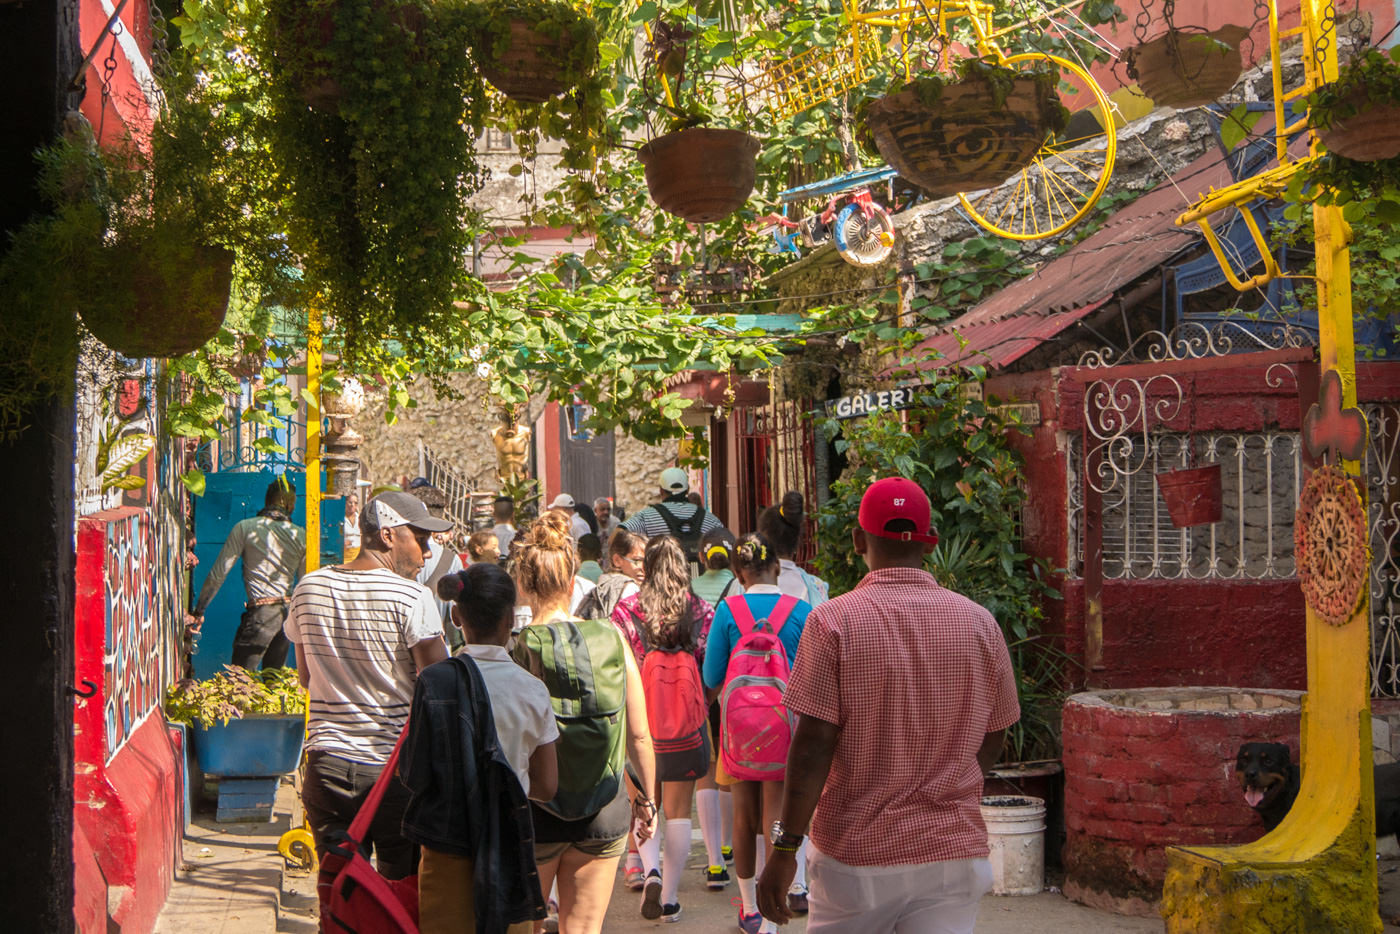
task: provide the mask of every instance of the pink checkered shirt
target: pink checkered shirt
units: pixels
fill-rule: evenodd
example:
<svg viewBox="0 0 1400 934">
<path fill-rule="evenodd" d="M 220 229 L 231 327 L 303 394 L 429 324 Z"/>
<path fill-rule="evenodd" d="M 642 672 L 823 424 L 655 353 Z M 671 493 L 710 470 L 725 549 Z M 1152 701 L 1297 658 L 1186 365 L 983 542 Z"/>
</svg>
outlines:
<svg viewBox="0 0 1400 934">
<path fill-rule="evenodd" d="M 833 762 L 813 822 L 811 837 L 821 853 L 852 866 L 894 866 L 987 856 L 987 834 L 979 810 L 983 778 L 975 756 L 987 733 L 1011 726 L 1021 715 L 1007 647 L 999 626 L 988 611 L 959 594 L 943 588 L 926 571 L 900 568 L 870 572 L 854 590 L 815 608 L 807 619 L 786 693 L 788 709 L 841 727 Z"/>
</svg>

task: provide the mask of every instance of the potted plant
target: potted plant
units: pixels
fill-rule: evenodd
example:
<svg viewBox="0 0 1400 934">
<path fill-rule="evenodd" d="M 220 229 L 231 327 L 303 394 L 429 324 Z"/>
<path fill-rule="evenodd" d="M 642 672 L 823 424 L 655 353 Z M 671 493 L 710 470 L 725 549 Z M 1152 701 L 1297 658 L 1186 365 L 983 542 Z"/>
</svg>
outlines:
<svg viewBox="0 0 1400 934">
<path fill-rule="evenodd" d="M 931 196 L 938 197 L 995 186 L 1030 163 L 1047 139 L 1067 127 L 1070 112 L 1058 100 L 1058 71 L 1038 69 L 1022 70 L 1005 67 L 986 59 L 965 59 L 956 66 L 955 81 L 939 76 L 923 76 L 894 87 L 882 97 L 865 102 L 859 109 L 858 120 L 881 154 L 902 176 L 924 188 Z"/>
<path fill-rule="evenodd" d="M 167 720 L 191 727 L 202 772 L 218 776 L 278 776 L 294 770 L 299 762 L 305 723 L 306 695 L 293 668 L 267 669 L 257 673 L 232 665 L 224 665 L 224 671 L 204 681 L 181 680 L 167 690 L 165 708 Z"/>
<path fill-rule="evenodd" d="M 285 280 L 285 252 L 273 235 L 277 224 L 261 205 L 261 170 L 231 128 L 235 118 L 214 105 L 176 53 L 164 77 L 164 104 L 146 142 L 125 137 L 99 149 L 92 130 L 80 117 L 71 121 L 65 139 L 41 152 L 43 191 L 49 210 L 18 233 L 0 264 L 16 330 L 6 335 L 6 356 L 40 362 L 41 357 L 70 352 L 75 338 L 56 333 L 57 323 L 76 311 L 89 332 L 109 348 L 129 357 L 175 357 L 195 350 L 218 333 L 228 307 L 236 260 L 249 280 Z M 27 340 L 54 342 L 26 353 L 20 345 Z M 31 368 L 39 386 L 48 385 L 38 366 Z M 53 277 L 53 268 L 63 268 L 64 276 Z"/>
<path fill-rule="evenodd" d="M 166 690 L 165 715 L 171 723 L 183 725 L 192 733 L 194 749 L 200 772 L 218 778 L 217 821 L 270 820 L 277 787 L 282 776 L 297 769 L 305 735 L 306 697 L 294 668 L 265 669 L 257 674 L 233 665 L 224 665 L 224 671 L 205 681 L 181 680 Z"/>
<path fill-rule="evenodd" d="M 649 194 L 659 207 L 693 224 L 717 221 L 740 209 L 754 189 L 757 174 L 756 159 L 762 144 L 741 128 L 715 126 L 718 120 L 706 105 L 725 99 L 718 76 L 693 71 L 687 76 L 687 58 L 693 46 L 694 32 L 678 24 L 663 19 L 653 26 L 647 58 L 648 73 L 665 93 L 664 110 L 669 113 L 669 131 L 643 145 L 639 151 Z"/>
<path fill-rule="evenodd" d="M 1170 24 L 1168 30 L 1160 36 L 1123 51 L 1123 59 L 1129 76 L 1138 81 L 1139 89 L 1156 104 L 1181 108 L 1202 106 L 1213 102 L 1233 88 L 1242 71 L 1240 44 L 1249 33 L 1249 28 L 1227 25 L 1212 31 L 1176 27 Z"/>
<path fill-rule="evenodd" d="M 485 90 L 467 55 L 470 16 L 458 9 L 421 0 L 320 0 L 318 8 L 330 13 L 330 44 L 312 51 L 291 45 L 295 33 L 277 28 L 305 14 L 301 0 L 271 0 L 267 15 L 250 25 L 246 56 L 270 76 L 265 125 L 268 151 L 281 169 L 278 180 L 285 194 L 286 240 L 300 270 L 303 296 L 315 296 L 327 324 L 328 345 L 357 370 L 372 372 L 392 365 L 386 345 L 395 341 L 406 358 L 422 361 L 424 376 L 447 371 L 455 354 L 441 342 L 457 318 L 452 302 L 469 278 L 463 258 L 471 252 L 474 219 L 468 201 L 486 177 L 474 151 L 474 132 L 483 125 Z M 338 90 L 333 108 L 308 108 L 304 89 L 320 75 L 333 75 Z"/>
<path fill-rule="evenodd" d="M 541 103 L 574 87 L 594 73 L 598 58 L 598 36 L 594 21 L 563 0 L 480 0 L 470 4 L 472 53 L 487 81 L 508 98 L 518 102 Z"/>
<path fill-rule="evenodd" d="M 1400 46 L 1389 50 L 1370 48 L 1354 57 L 1341 68 L 1337 80 L 1319 88 L 1307 98 L 1309 123 L 1327 149 L 1338 156 L 1357 161 L 1373 162 L 1400 157 L 1400 64 Z"/>
</svg>

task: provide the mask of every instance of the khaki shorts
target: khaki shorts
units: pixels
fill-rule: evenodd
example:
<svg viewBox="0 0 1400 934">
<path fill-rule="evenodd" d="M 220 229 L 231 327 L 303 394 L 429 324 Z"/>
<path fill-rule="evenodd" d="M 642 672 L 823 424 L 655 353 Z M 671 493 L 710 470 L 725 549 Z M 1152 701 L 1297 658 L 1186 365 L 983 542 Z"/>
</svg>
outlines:
<svg viewBox="0 0 1400 934">
<path fill-rule="evenodd" d="M 587 840 L 575 843 L 564 842 L 558 843 L 547 843 L 535 842 L 535 859 L 537 864 L 547 863 L 562 855 L 571 847 L 592 858 L 602 859 L 619 857 L 626 851 L 629 834 L 610 840 Z"/>
</svg>

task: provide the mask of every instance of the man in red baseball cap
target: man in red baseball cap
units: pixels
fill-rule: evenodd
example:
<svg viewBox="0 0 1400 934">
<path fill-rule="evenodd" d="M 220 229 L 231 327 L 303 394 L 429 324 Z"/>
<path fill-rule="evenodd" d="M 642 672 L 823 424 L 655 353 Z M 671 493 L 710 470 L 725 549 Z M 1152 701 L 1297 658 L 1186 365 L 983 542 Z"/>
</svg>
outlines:
<svg viewBox="0 0 1400 934">
<path fill-rule="evenodd" d="M 773 850 L 758 885 L 758 906 L 765 917 L 782 925 L 791 918 L 785 897 L 795 869 L 795 855 L 810 827 L 808 934 L 912 932 L 972 932 L 980 899 L 992 886 L 987 837 L 979 808 L 983 774 L 1000 756 L 1005 731 L 1020 715 L 1007 645 L 999 625 L 986 609 L 939 585 L 922 565 L 937 543 L 928 497 L 916 482 L 891 476 L 872 483 L 862 498 L 852 542 L 870 570 L 856 588 L 817 607 L 808 617 L 785 694 L 786 706 L 798 719 L 788 758 L 781 818 L 772 828 Z"/>
</svg>

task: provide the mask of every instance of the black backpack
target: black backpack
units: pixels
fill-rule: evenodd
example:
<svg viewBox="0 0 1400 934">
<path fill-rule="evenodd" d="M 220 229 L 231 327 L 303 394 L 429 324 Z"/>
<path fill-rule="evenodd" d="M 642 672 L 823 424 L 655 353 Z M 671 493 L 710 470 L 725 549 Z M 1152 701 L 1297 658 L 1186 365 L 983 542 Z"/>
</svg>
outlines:
<svg viewBox="0 0 1400 934">
<path fill-rule="evenodd" d="M 699 547 L 703 534 L 702 529 L 706 511 L 703 507 L 697 506 L 693 515 L 681 520 L 664 504 L 659 504 L 653 507 L 667 526 L 671 534 L 678 539 L 689 563 L 699 564 Z"/>
</svg>

